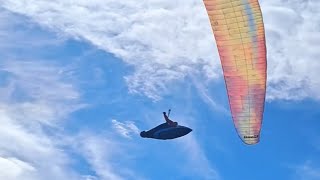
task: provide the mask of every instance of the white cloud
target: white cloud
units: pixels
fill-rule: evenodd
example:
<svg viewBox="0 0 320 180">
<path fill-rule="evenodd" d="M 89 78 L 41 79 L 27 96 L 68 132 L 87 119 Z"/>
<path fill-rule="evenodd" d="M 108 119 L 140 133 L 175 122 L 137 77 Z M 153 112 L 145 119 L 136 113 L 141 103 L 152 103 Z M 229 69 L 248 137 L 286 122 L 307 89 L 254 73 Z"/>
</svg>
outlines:
<svg viewBox="0 0 320 180">
<path fill-rule="evenodd" d="M 188 169 L 186 173 L 190 173 L 191 174 L 195 173 L 196 174 L 203 179 L 218 180 L 222 178 L 220 176 L 216 169 L 212 166 L 210 162 L 207 158 L 201 147 L 195 137 L 191 134 L 184 138 L 179 141 L 178 141 L 180 145 L 178 146 L 182 148 L 182 149 L 188 158 Z"/>
<path fill-rule="evenodd" d="M 303 165 L 297 166 L 295 168 L 295 172 L 296 174 L 295 179 L 304 180 L 316 180 L 320 179 L 320 167 L 317 167 L 312 164 L 312 161 L 307 161 L 302 164 Z"/>
<path fill-rule="evenodd" d="M 135 122 L 130 121 L 126 121 L 123 123 L 118 121 L 114 119 L 112 121 L 112 125 L 115 130 L 116 130 L 118 134 L 122 135 L 122 136 L 127 138 L 131 138 L 132 134 L 139 134 L 140 131 L 134 123 Z"/>
<path fill-rule="evenodd" d="M 6 158 L 0 157 L 0 166 L 1 168 L 0 179 L 12 180 L 17 179 L 30 179 L 30 180 L 35 178 L 33 174 L 35 170 L 35 168 L 29 164 L 25 162 L 19 160 L 15 158 Z"/>
<path fill-rule="evenodd" d="M 149 2 L 141 1 L 132 3 L 130 0 L 122 1 L 114 1 L 116 0 L 102 1 L 76 1 L 71 3 L 64 1 L 3 1 L 3 7 L 15 12 L 28 16 L 40 24 L 60 32 L 87 40 L 100 48 L 112 53 L 121 58 L 127 63 L 134 66 L 135 70 L 134 74 L 127 76 L 126 79 L 131 92 L 136 93 L 143 93 L 149 97 L 156 100 L 161 98 L 161 94 L 167 92 L 167 86 L 170 86 L 176 80 L 182 79 L 189 73 L 196 71 L 204 72 L 209 76 L 218 76 L 220 67 L 215 48 L 214 42 L 203 5 L 201 1 L 155 1 Z"/>
<path fill-rule="evenodd" d="M 52 128 L 58 134 L 57 123 L 73 112 L 83 107 L 79 100 L 79 94 L 75 88 L 67 81 L 64 82 L 64 75 L 58 73 L 60 68 L 53 64 L 35 60 L 17 60 L 11 59 L 9 60 L 2 60 L 0 64 L 0 71 L 6 74 L 5 83 L 0 86 L 0 97 L 1 101 L 0 106 L 0 155 L 3 165 L 0 171 L 0 176 L 6 179 L 45 179 L 78 179 L 76 173 L 70 169 L 71 161 L 60 145 L 61 141 L 57 141 L 54 136 L 49 135 L 44 129 L 48 129 Z"/>
<path fill-rule="evenodd" d="M 92 180 L 97 179 L 127 179 L 125 177 L 136 177 L 136 173 L 126 168 L 118 167 L 114 160 L 119 160 L 116 155 L 126 157 L 122 153 L 122 148 L 127 147 L 117 144 L 112 137 L 101 137 L 97 135 L 78 139 L 64 131 L 63 121 L 68 119 L 71 114 L 87 106 L 82 101 L 78 81 L 75 77 L 71 63 L 66 63 L 56 59 L 49 59 L 38 60 L 37 55 L 48 54 L 42 50 L 52 49 L 51 37 L 46 35 L 34 35 L 40 33 L 37 28 L 26 28 L 25 19 L 1 10 L 0 17 L 8 18 L 6 20 L 0 19 L 0 35 L 4 37 L 0 46 L 0 86 L 0 179 L 24 179 L 28 180 L 53 179 L 76 179 Z M 86 169 L 86 163 L 90 164 L 91 170 L 98 173 L 93 175 L 81 172 L 80 166 Z M 125 127 L 136 133 L 137 129 L 132 122 L 126 122 Z M 80 150 L 72 148 L 78 146 Z M 53 43 L 58 41 L 52 38 Z M 74 157 L 75 152 L 78 156 Z"/>
<path fill-rule="evenodd" d="M 39 50 L 39 52 L 41 48 L 56 46 L 60 45 L 65 40 L 62 35 L 58 38 L 53 34 L 49 34 L 39 30 L 34 31 L 38 25 L 33 23 L 27 18 L 12 13 L 0 7 L 1 8 L 0 19 L 0 34 L 1 42 L 0 47 L 3 53 L 0 55 L 8 57 L 6 58 L 15 58 L 19 55 L 13 53 L 7 53 L 9 52 L 13 52 L 13 50 L 18 50 L 19 54 L 21 54 L 26 51 L 30 51 Z M 28 53 L 24 55 L 29 55 Z"/>
<path fill-rule="evenodd" d="M 47 179 L 83 179 L 87 180 L 100 179 L 104 179 L 108 180 L 127 179 L 124 177 L 135 177 L 136 173 L 127 168 L 121 168 L 113 161 L 119 157 L 125 157 L 121 151 L 125 146 L 120 145 L 111 137 L 95 135 L 82 136 L 78 138 L 62 132 L 61 121 L 68 118 L 69 114 L 84 107 L 82 103 L 80 94 L 76 88 L 76 82 L 70 81 L 68 76 L 62 67 L 45 61 L 31 60 L 25 61 L 19 60 L 5 61 L 0 64 L 0 71 L 5 71 L 8 75 L 5 80 L 7 82 L 0 86 L 0 97 L 1 101 L 0 106 L 0 167 L 0 179 L 24 179 L 28 180 Z M 76 153 L 86 162 L 90 164 L 90 169 L 95 172 L 98 176 L 82 174 L 73 165 L 82 166 L 70 153 Z M 132 133 L 136 133 L 138 129 L 133 123 L 129 121 L 119 125 L 123 125 Z"/>
<path fill-rule="evenodd" d="M 0 16 L 0 31 L 1 41 L 0 49 L 1 53 L 0 60 L 0 160 L 0 179 L 28 179 L 32 180 L 43 179 L 79 179 L 79 175 L 75 171 L 71 170 L 71 160 L 60 145 L 61 141 L 57 141 L 55 135 L 59 134 L 58 124 L 71 113 L 83 107 L 80 101 L 80 95 L 73 82 L 68 79 L 69 76 L 60 71 L 65 69 L 54 63 L 42 60 L 36 60 L 30 56 L 36 54 L 39 47 L 43 48 L 55 41 L 49 41 L 50 37 L 42 38 L 42 36 L 33 36 L 31 29 L 26 28 L 16 29 L 16 27 L 24 27 L 22 23 L 24 20 L 5 11 L 1 11 Z M 31 49 L 35 49 L 30 53 L 23 53 Z M 48 134 L 54 130 L 54 136 Z M 24 56 L 29 54 L 29 58 Z"/>
<path fill-rule="evenodd" d="M 122 179 L 124 178 L 117 174 L 113 168 L 109 163 L 112 156 L 112 152 L 117 152 L 115 147 L 116 145 L 112 142 L 106 139 L 107 140 L 100 139 L 96 137 L 88 135 L 86 135 L 81 138 L 81 141 L 75 141 L 78 142 L 82 142 L 79 147 L 81 148 L 80 151 L 82 155 L 86 158 L 92 168 L 96 173 L 97 175 L 103 179 L 110 179 L 117 180 Z"/>
<path fill-rule="evenodd" d="M 112 133 L 108 134 L 96 134 L 85 132 L 74 138 L 71 138 L 72 142 L 71 143 L 74 147 L 76 152 L 83 156 L 89 164 L 91 169 L 95 172 L 96 176 L 92 176 L 86 177 L 93 179 L 109 180 L 110 179 L 114 180 L 131 179 L 143 179 L 138 173 L 133 171 L 130 167 L 127 167 L 127 164 L 121 162 L 129 162 L 133 158 L 132 153 L 128 153 L 130 147 L 130 143 L 123 144 L 114 137 Z"/>
<path fill-rule="evenodd" d="M 61 73 L 61 69 L 52 64 L 40 61 L 14 60 L 2 61 L 0 68 L 2 72 L 4 72 L 8 75 L 6 80 L 8 83 L 4 88 L 0 88 L 1 93 L 0 98 L 10 104 L 8 111 L 15 116 L 15 118 L 27 119 L 31 118 L 35 121 L 48 124 L 56 119 L 60 119 L 71 112 L 84 106 L 77 103 L 80 95 L 74 88 L 72 85 L 67 82 L 62 82 L 64 81 L 62 77 L 66 75 Z M 52 106 L 53 103 L 56 106 Z M 19 112 L 21 113 L 14 113 Z"/>
<path fill-rule="evenodd" d="M 197 78 L 192 77 L 192 82 L 197 90 L 200 96 L 207 105 L 213 109 L 217 111 L 225 114 L 229 114 L 228 110 L 224 107 L 216 102 L 210 95 L 207 88 L 205 87 L 208 85 L 202 82 L 199 82 Z"/>
<path fill-rule="evenodd" d="M 133 2 L 129 0 L 119 1 L 114 0 L 102 1 L 82 1 L 44 0 L 40 1 L 30 0 L 26 1 L 0 0 L 2 7 L 29 17 L 34 21 L 61 34 L 87 40 L 102 49 L 112 53 L 121 58 L 127 63 L 135 67 L 135 73 L 126 77 L 131 92 L 142 93 L 153 99 L 159 99 L 176 80 L 183 79 L 187 74 L 199 71 L 212 78 L 221 76 L 220 66 L 217 53 L 205 11 L 201 1 L 141 1 Z M 48 176 L 54 179 L 69 179 L 76 176 L 74 172 L 68 168 L 69 159 L 52 137 L 43 132 L 42 126 L 54 126 L 55 122 L 62 119 L 72 112 L 83 106 L 78 102 L 79 94 L 71 82 L 64 82 L 62 71 L 53 64 L 41 61 L 18 61 L 14 59 L 6 60 L 1 59 L 0 65 L 2 73 L 7 75 L 0 87 L 1 108 L 0 117 L 1 126 L 0 157 L 4 158 L 3 163 L 12 168 L 10 173 L 0 172 L 8 178 L 22 174 L 27 179 L 43 179 Z M 320 98 L 319 87 L 320 82 L 317 77 L 319 62 L 315 60 L 319 55 L 317 39 L 319 35 L 319 16 L 315 15 L 319 8 L 320 2 L 316 0 L 306 1 L 289 1 L 262 1 L 262 5 L 266 24 L 269 60 L 268 99 L 299 99 L 309 97 Z M 116 173 L 114 167 L 109 164 L 110 156 L 116 155 L 110 152 L 111 148 L 120 149 L 114 142 L 104 141 L 100 138 L 94 137 L 86 139 L 90 146 L 80 145 L 83 154 L 100 177 L 107 179 L 112 178 L 122 179 L 124 172 Z M 190 139 L 190 148 L 200 153 L 195 159 L 200 159 L 204 168 L 210 172 L 209 176 L 217 177 L 216 173 L 195 141 Z M 10 33 L 1 31 L 1 37 L 5 37 Z M 204 90 L 203 98 L 210 101 Z M 1 18 L 8 18 L 3 14 Z M 20 37 L 13 40 L 24 39 Z M 6 24 L 1 20 L 1 25 Z M 83 178 L 95 178 L 89 176 Z M 25 165 L 21 166 L 18 161 Z"/>
<path fill-rule="evenodd" d="M 221 77 L 220 63 L 208 20 L 202 1 L 147 1 L 133 2 L 129 0 L 119 1 L 113 0 L 77 1 L 45 0 L 40 1 L 30 0 L 26 1 L 2 0 L 2 7 L 27 16 L 36 22 L 55 31 L 78 38 L 87 40 L 100 48 L 112 53 L 121 58 L 127 63 L 135 67 L 135 73 L 127 76 L 126 80 L 132 93 L 143 93 L 147 96 L 156 100 L 160 99 L 162 94 L 168 92 L 168 86 L 172 86 L 174 81 L 182 79 L 188 74 L 198 71 L 211 78 Z M 317 12 L 320 6 L 320 2 L 316 0 L 274 1 L 261 1 L 266 26 L 268 55 L 268 99 L 300 99 L 310 97 L 318 99 L 320 96 L 319 92 L 320 82 L 317 77 L 317 73 L 320 63 L 316 60 L 319 55 L 319 25 L 320 17 Z"/>
<path fill-rule="evenodd" d="M 320 81 L 318 77 L 318 70 L 320 67 L 320 62 L 316 60 L 320 55 L 319 49 L 320 33 L 320 16 L 317 12 L 320 7 L 320 2 L 315 0 L 306 1 L 302 0 L 288 1 L 275 0 L 270 2 L 262 1 L 262 7 L 264 15 L 264 21 L 266 25 L 266 35 L 268 51 L 268 100 L 281 99 L 292 99 L 299 100 L 305 98 L 320 99 L 320 94 L 318 90 L 320 87 Z"/>
</svg>

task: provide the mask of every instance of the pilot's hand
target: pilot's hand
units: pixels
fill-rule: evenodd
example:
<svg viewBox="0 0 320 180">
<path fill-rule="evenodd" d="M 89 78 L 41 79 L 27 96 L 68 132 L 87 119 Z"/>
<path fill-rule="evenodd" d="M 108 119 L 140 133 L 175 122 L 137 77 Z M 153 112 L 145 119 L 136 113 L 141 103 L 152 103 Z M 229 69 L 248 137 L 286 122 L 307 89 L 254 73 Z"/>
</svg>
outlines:
<svg viewBox="0 0 320 180">
<path fill-rule="evenodd" d="M 166 115 L 166 112 L 163 112 L 164 115 Z"/>
</svg>

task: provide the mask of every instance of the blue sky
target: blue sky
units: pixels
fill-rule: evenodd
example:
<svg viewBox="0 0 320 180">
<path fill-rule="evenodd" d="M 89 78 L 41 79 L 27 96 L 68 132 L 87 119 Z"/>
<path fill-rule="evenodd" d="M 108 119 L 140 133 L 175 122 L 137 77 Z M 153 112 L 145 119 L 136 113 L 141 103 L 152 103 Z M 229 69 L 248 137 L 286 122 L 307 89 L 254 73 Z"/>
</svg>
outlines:
<svg viewBox="0 0 320 180">
<path fill-rule="evenodd" d="M 213 179 L 222 180 L 245 179 L 274 179 L 307 180 L 320 179 L 320 168 L 319 97 L 320 81 L 318 77 L 320 28 L 320 16 L 316 13 L 320 7 L 320 2 L 313 0 L 306 1 L 298 0 L 288 2 L 277 0 L 270 1 L 260 0 L 266 29 L 268 56 L 268 89 L 260 144 L 252 146 L 244 145 L 236 134 L 229 111 L 228 102 L 216 47 L 202 2 L 195 0 L 162 1 L 144 2 L 101 0 L 69 2 L 60 0 L 24 1 L 0 0 L 0 100 L 0 179 L 14 180 L 19 179 L 33 180 L 44 179 L 106 180 L 137 179 Z M 172 108 L 171 118 L 194 129 L 189 135 L 172 141 L 161 141 L 139 138 L 139 132 L 153 127 L 163 122 L 162 112 Z"/>
</svg>

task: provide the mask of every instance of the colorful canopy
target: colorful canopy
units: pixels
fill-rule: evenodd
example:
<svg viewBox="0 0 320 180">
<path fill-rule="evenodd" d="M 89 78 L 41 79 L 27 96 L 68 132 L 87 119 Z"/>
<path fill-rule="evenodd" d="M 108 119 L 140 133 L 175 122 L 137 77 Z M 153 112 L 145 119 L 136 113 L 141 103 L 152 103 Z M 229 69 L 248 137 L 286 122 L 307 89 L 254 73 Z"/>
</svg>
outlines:
<svg viewBox="0 0 320 180">
<path fill-rule="evenodd" d="M 266 51 L 264 26 L 261 11 L 258 0 L 204 0 L 205 7 L 209 16 L 214 36 L 216 40 L 222 66 L 228 94 L 231 112 L 234 124 L 239 136 L 245 144 L 254 144 L 259 143 L 261 126 L 263 117 L 266 89 L 266 71 L 267 67 L 266 60 Z"/>
</svg>

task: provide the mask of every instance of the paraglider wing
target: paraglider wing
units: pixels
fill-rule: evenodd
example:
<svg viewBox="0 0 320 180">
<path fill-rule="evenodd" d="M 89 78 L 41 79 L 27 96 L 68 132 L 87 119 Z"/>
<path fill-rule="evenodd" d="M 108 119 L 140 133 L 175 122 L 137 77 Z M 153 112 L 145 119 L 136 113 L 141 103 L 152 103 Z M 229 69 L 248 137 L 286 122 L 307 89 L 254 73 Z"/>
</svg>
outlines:
<svg viewBox="0 0 320 180">
<path fill-rule="evenodd" d="M 148 131 L 144 131 L 140 133 L 140 136 L 146 138 L 160 139 L 162 140 L 173 139 L 181 137 L 186 135 L 192 131 L 193 130 L 189 128 L 184 126 L 179 125 L 174 127 L 167 124 L 168 123 L 164 123 Z"/>
<path fill-rule="evenodd" d="M 234 124 L 239 136 L 245 144 L 255 144 L 259 142 L 264 108 L 266 89 L 266 72 L 267 68 L 266 59 L 266 55 L 265 34 L 261 10 L 258 0 L 204 0 L 205 5 L 217 45 L 223 70 L 229 100 L 230 108 Z"/>
</svg>

